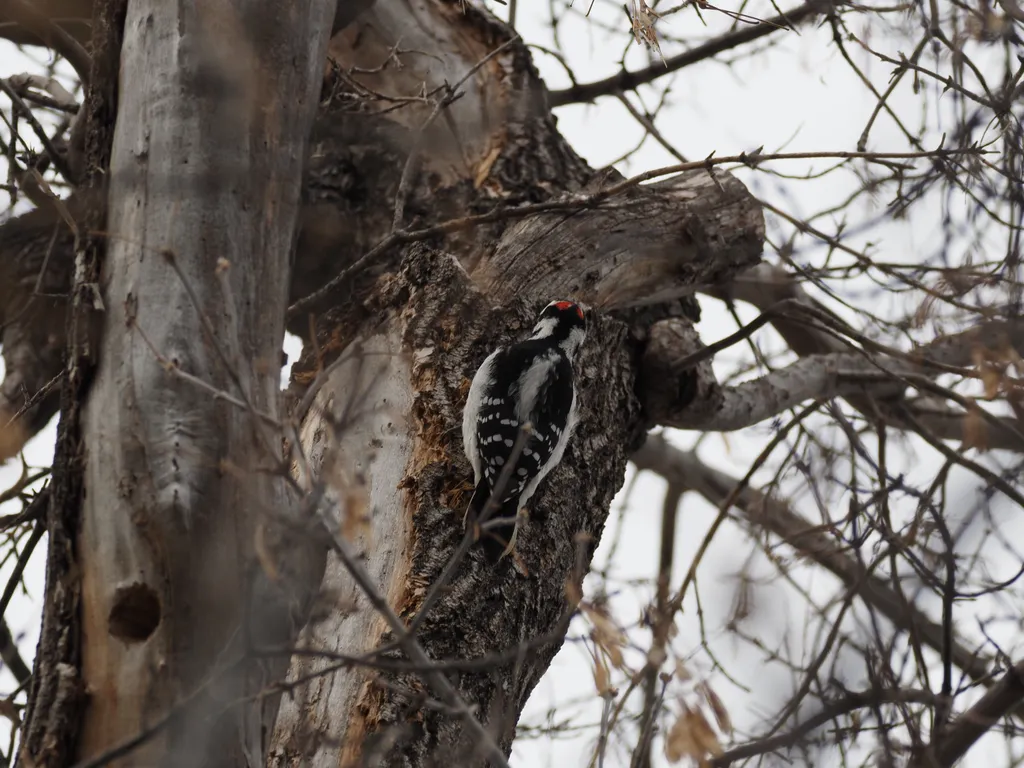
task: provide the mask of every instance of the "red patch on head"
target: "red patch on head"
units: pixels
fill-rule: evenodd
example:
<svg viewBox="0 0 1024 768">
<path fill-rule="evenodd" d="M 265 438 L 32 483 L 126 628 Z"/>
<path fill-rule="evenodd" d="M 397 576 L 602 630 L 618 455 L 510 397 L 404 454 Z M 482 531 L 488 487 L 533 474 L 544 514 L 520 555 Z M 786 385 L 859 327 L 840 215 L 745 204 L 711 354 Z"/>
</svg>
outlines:
<svg viewBox="0 0 1024 768">
<path fill-rule="evenodd" d="M 582 308 L 570 301 L 559 301 L 554 303 L 554 305 L 558 310 L 563 311 L 571 309 L 575 309 L 578 316 L 582 321 L 584 318 L 584 314 Z"/>
</svg>

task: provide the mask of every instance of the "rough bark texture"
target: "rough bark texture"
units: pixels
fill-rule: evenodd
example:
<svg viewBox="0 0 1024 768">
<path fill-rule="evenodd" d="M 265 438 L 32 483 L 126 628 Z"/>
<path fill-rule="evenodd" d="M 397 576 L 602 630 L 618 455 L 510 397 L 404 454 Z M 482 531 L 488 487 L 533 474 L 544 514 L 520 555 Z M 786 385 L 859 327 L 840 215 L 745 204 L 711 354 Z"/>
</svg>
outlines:
<svg viewBox="0 0 1024 768">
<path fill-rule="evenodd" d="M 395 448 L 381 444 L 370 454 L 373 430 L 342 431 L 343 455 L 374 456 L 360 469 L 369 484 L 372 507 L 371 532 L 366 539 L 367 564 L 395 611 L 411 620 L 463 537 L 462 516 L 469 499 L 471 472 L 461 450 L 461 411 L 470 377 L 492 345 L 518 339 L 531 327 L 537 307 L 517 303 L 493 309 L 451 256 L 414 246 L 400 274 L 380 281 L 367 328 L 378 328 L 361 347 L 367 373 L 388 384 L 373 388 L 374 402 L 360 402 L 358 410 L 386 422 L 407 464 L 395 464 Z M 624 324 L 600 315 L 590 332 L 580 366 L 582 421 L 564 462 L 550 477 L 520 532 L 518 564 L 506 560 L 494 568 L 473 552 L 417 634 L 432 659 L 480 659 L 524 644 L 523 660 L 460 675 L 456 686 L 509 749 L 519 712 L 562 641 L 530 649 L 528 641 L 549 635 L 567 611 L 566 582 L 579 584 L 600 534 L 611 499 L 620 486 L 628 454 L 642 434 L 633 363 L 637 347 Z M 472 754 L 472 748 L 457 718 L 421 707 L 424 688 L 416 674 L 388 675 L 386 687 L 358 668 L 315 677 L 281 708 L 273 765 L 298 765 L 306 758 L 315 766 L 356 764 L 378 749 L 385 764 L 425 764 Z M 350 609 L 333 612 L 309 631 L 302 645 L 330 652 L 360 655 L 391 640 L 365 600 L 352 602 L 352 588 L 339 562 L 330 561 L 325 582 Z M 339 415 L 350 406 L 353 364 L 335 376 L 317 400 Z M 293 668 L 293 677 L 306 677 L 328 666 L 329 660 L 302 659 Z M 395 360 L 376 372 L 371 352 L 388 349 Z M 391 413 L 411 415 L 401 422 Z"/>
<path fill-rule="evenodd" d="M 28 704 L 16 766 L 61 768 L 73 762 L 85 692 L 81 671 L 81 604 L 80 565 L 77 535 L 85 489 L 83 480 L 85 451 L 82 423 L 83 404 L 95 370 L 95 348 L 90 342 L 96 315 L 89 285 L 98 279 L 105 243 L 101 237 L 82 235 L 73 257 L 77 267 L 71 313 L 57 315 L 67 324 L 59 345 L 67 350 L 67 369 L 60 388 L 61 420 L 59 424 L 46 522 L 48 537 L 45 600 Z M 124 0 L 111 0 L 97 7 L 93 25 L 95 36 L 93 74 L 84 105 L 86 184 L 89 189 L 97 188 L 109 167 L 118 97 L 118 71 L 125 6 Z M 84 233 L 104 230 L 105 211 L 94 205 L 77 218 Z M 44 359 L 61 361 L 64 352 L 51 340 L 46 341 Z M 45 326 L 49 333 L 57 333 L 58 323 L 49 318 Z M 32 314 L 31 297 L 25 305 L 25 314 Z"/>
<path fill-rule="evenodd" d="M 579 582 L 603 527 L 609 502 L 621 483 L 626 457 L 645 429 L 636 389 L 637 364 L 649 315 L 621 312 L 634 329 L 599 310 L 625 310 L 690 294 L 698 284 L 731 274 L 758 257 L 763 229 L 760 212 L 742 186 L 722 175 L 720 186 L 704 172 L 625 192 L 580 213 L 579 201 L 620 178 L 612 174 L 594 175 L 554 129 L 541 84 L 522 45 L 510 41 L 506 27 L 462 4 L 381 2 L 331 44 L 338 66 L 380 71 L 352 77 L 358 92 L 409 95 L 458 81 L 480 60 L 504 45 L 462 88 L 466 94 L 448 107 L 445 118 L 429 123 L 430 106 L 418 103 L 363 119 L 404 160 L 424 124 L 419 174 L 404 213 L 410 229 L 449 218 L 553 200 L 552 209 L 529 216 L 496 217 L 484 226 L 450 231 L 429 241 L 443 253 L 417 245 L 393 248 L 377 265 L 394 265 L 404 253 L 400 275 L 382 277 L 360 311 L 348 303 L 319 317 L 317 350 L 331 359 L 360 334 L 366 350 L 387 349 L 401 358 L 390 363 L 361 413 L 403 412 L 402 403 L 413 403 L 410 420 L 379 417 L 403 438 L 371 438 L 367 426 L 339 432 L 340 454 L 366 456 L 368 440 L 377 448 L 364 471 L 372 513 L 364 540 L 365 563 L 394 610 L 411 619 L 463 536 L 462 519 L 470 484 L 458 429 L 469 377 L 490 348 L 525 334 L 542 304 L 568 294 L 598 305 L 597 324 L 589 336 L 581 367 L 584 420 L 561 468 L 546 483 L 520 536 L 518 568 L 508 561 L 493 569 L 472 553 L 417 633 L 431 659 L 477 659 L 522 646 L 521 662 L 460 674 L 452 681 L 508 750 L 519 713 L 562 640 L 534 649 L 527 641 L 550 634 L 567 611 L 566 582 Z M 294 665 L 290 678 L 305 681 L 283 702 L 271 753 L 273 766 L 356 765 L 380 759 L 382 765 L 480 764 L 461 721 L 422 705 L 428 692 L 416 673 L 375 677 L 359 667 L 329 672 L 334 660 L 302 657 Z M 330 559 L 324 584 L 336 605 L 302 639 L 305 648 L 357 656 L 390 642 L 383 621 L 358 599 L 340 561 Z M 351 363 L 335 373 L 316 401 L 342 409 L 357 387 Z M 310 351 L 292 372 L 295 382 L 309 382 L 323 363 Z M 380 67 L 397 41 L 418 55 L 401 57 L 402 67 Z M 385 236 L 393 222 L 377 205 L 375 224 Z M 327 433 L 316 413 L 306 423 L 307 434 Z M 363 254 L 339 252 L 344 266 Z M 373 98 L 350 99 L 373 112 Z M 399 176 L 385 167 L 378 180 Z"/>
<path fill-rule="evenodd" d="M 78 756 L 95 757 L 173 714 L 169 724 L 119 763 L 126 765 L 244 765 L 243 749 L 259 749 L 234 705 L 243 694 L 230 649 L 245 615 L 256 525 L 289 508 L 280 483 L 260 469 L 272 464 L 281 447 L 246 408 L 227 407 L 207 390 L 168 371 L 171 365 L 273 417 L 278 409 L 278 370 L 289 265 L 307 139 L 315 107 L 333 4 L 327 0 L 271 6 L 254 2 L 195 5 L 140 1 L 129 4 L 121 56 L 123 79 L 109 178 L 111 236 L 100 290 L 106 310 L 99 368 L 85 410 L 86 488 L 80 544 L 82 591 L 82 674 L 89 694 Z"/>
</svg>

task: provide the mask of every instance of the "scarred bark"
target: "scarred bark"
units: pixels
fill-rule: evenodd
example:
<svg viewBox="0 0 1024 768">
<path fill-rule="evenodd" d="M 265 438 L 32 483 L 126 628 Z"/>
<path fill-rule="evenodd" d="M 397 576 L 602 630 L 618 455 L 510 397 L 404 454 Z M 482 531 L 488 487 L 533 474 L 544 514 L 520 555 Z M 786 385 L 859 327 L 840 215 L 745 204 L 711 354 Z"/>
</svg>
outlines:
<svg viewBox="0 0 1024 768">
<path fill-rule="evenodd" d="M 80 565 L 77 536 L 84 493 L 83 470 L 84 459 L 83 420 L 84 401 L 95 370 L 94 330 L 98 316 L 90 286 L 98 280 L 104 248 L 103 239 L 93 234 L 103 230 L 106 216 L 99 206 L 89 206 L 77 219 L 83 231 L 74 253 L 76 276 L 69 314 L 46 318 L 46 327 L 51 334 L 65 321 L 60 346 L 66 349 L 66 365 L 60 384 L 60 399 L 63 416 L 58 426 L 46 520 L 47 548 L 45 599 L 29 698 L 15 766 L 58 768 L 70 764 L 74 759 L 86 692 L 81 673 L 81 600 Z M 118 72 L 125 1 L 113 0 L 97 8 L 93 22 L 96 44 L 92 78 L 81 118 L 85 131 L 85 182 L 89 190 L 97 188 L 109 167 L 118 97 Z M 61 353 L 52 339 L 46 340 L 44 360 Z M 23 306 L 27 315 L 32 313 L 31 299 Z"/>
<path fill-rule="evenodd" d="M 430 659 L 476 659 L 481 668 L 456 675 L 452 682 L 508 750 L 520 710 L 562 641 L 548 638 L 569 612 L 565 584 L 579 584 L 603 527 L 609 502 L 621 484 L 626 458 L 647 427 L 635 386 L 644 328 L 614 319 L 602 310 L 619 310 L 622 321 L 649 322 L 635 308 L 688 295 L 697 285 L 732 274 L 758 257 L 763 229 L 760 212 L 742 186 L 724 174 L 713 180 L 703 171 L 586 204 L 599 190 L 621 179 L 613 174 L 594 175 L 556 133 L 526 51 L 499 23 L 470 7 L 438 2 L 415 7 L 381 2 L 331 45 L 339 65 L 377 70 L 398 41 L 419 55 L 402 57 L 402 65 L 354 78 L 373 93 L 405 94 L 459 80 L 481 59 L 503 46 L 463 88 L 467 93 L 426 129 L 417 194 L 429 193 L 436 209 L 408 203 L 404 212 L 415 228 L 445 218 L 555 199 L 552 209 L 527 216 L 510 214 L 434 241 L 443 251 L 404 246 L 388 251 L 386 262 L 403 261 L 398 276 L 382 276 L 361 308 L 346 304 L 320 317 L 317 350 L 329 358 L 316 360 L 312 348 L 292 372 L 295 382 L 311 382 L 321 366 L 344 350 L 354 358 L 333 373 L 305 425 L 307 445 L 330 434 L 328 414 L 349 407 L 353 392 L 369 392 L 356 409 L 366 417 L 338 431 L 336 447 L 319 445 L 332 465 L 365 482 L 371 516 L 358 541 L 379 590 L 400 615 L 411 621 L 461 539 L 470 478 L 458 430 L 469 377 L 490 348 L 523 335 L 546 300 L 567 294 L 594 303 L 598 311 L 581 362 L 583 420 L 563 464 L 547 482 L 521 532 L 518 569 L 508 562 L 491 569 L 472 553 L 417 632 Z M 374 676 L 358 666 L 338 671 L 334 659 L 315 659 L 315 651 L 358 656 L 390 642 L 384 623 L 358 595 L 341 562 L 331 557 L 323 584 L 335 607 L 306 632 L 300 644 L 311 656 L 298 657 L 289 677 L 302 681 L 284 701 L 272 744 L 272 765 L 355 765 L 378 758 L 383 764 L 432 765 L 445 758 L 481 765 L 479 752 L 460 719 L 422 706 L 421 697 L 433 695 L 415 672 Z M 390 134 L 416 135 L 430 114 L 429 104 L 386 112 Z M 504 651 L 506 663 L 487 666 L 486 660 Z"/>
<path fill-rule="evenodd" d="M 697 284 L 714 282 L 757 259 L 764 230 L 760 209 L 739 181 L 723 172 L 694 171 L 581 207 L 597 190 L 622 180 L 614 171 L 595 175 L 557 133 L 544 100 L 544 91 L 522 43 L 510 43 L 506 27 L 476 11 L 447 19 L 448 7 L 439 3 L 440 18 L 408 18 L 400 3 L 382 3 L 331 42 L 331 55 L 336 67 L 326 80 L 310 143 L 289 302 L 308 296 L 364 256 L 392 231 L 395 200 L 412 146 L 420 147 L 406 182 L 404 221 L 409 231 L 474 214 L 495 214 L 496 220 L 485 225 L 457 227 L 427 239 L 457 254 L 466 266 L 483 265 L 473 277 L 499 304 L 515 293 L 571 294 L 605 309 L 659 306 L 692 293 Z M 63 327 L 35 321 L 59 317 L 61 287 L 70 284 L 73 238 L 55 210 L 40 210 L 0 226 L 0 312 L 8 377 L 0 391 L 0 421 L 22 414 L 0 445 L 0 460 L 12 454 L 53 415 L 56 400 L 28 400 L 62 370 Z M 326 297 L 290 317 L 289 331 L 307 337 L 312 313 L 320 313 L 365 293 L 374 277 L 397 267 L 401 251 L 392 247 Z M 394 111 L 392 102 L 375 94 L 418 94 L 424 82 L 429 89 L 460 81 L 484 56 L 505 45 L 481 72 L 461 87 L 464 94 L 420 135 L 432 109 L 414 102 Z M 395 38 L 435 47 L 445 63 L 422 68 L 424 57 L 407 55 L 401 68 L 391 64 L 378 74 L 349 77 L 346 68 L 378 69 L 392 52 Z M 431 24 L 449 24 L 468 31 L 449 40 L 467 50 L 445 48 L 429 34 Z M 514 205 L 561 199 L 546 215 L 516 217 Z M 53 299 L 33 297 L 32 288 L 49 251 L 43 288 Z M 66 203 L 73 215 L 86 206 L 79 194 Z M 536 251 L 551 253 L 550 261 L 532 258 Z M 596 268 L 603 278 L 583 285 Z M 567 264 L 560 274 L 546 265 Z M 4 285 L 20 287 L 4 294 Z"/>
<path fill-rule="evenodd" d="M 518 338 L 530 327 L 537 307 L 517 302 L 494 309 L 452 257 L 415 246 L 399 275 L 383 279 L 375 296 L 371 334 L 361 346 L 364 379 L 384 381 L 358 409 L 387 425 L 380 430 L 342 428 L 337 455 L 350 457 L 369 485 L 371 507 L 370 530 L 362 540 L 368 565 L 395 611 L 411 620 L 462 538 L 462 515 L 469 498 L 471 473 L 462 454 L 459 426 L 469 376 L 492 345 Z M 601 316 L 590 332 L 580 366 L 582 420 L 564 463 L 553 474 L 520 532 L 518 568 L 507 560 L 495 568 L 473 553 L 421 626 L 418 637 L 431 659 L 480 659 L 550 635 L 567 612 L 566 582 L 579 584 L 600 534 L 611 498 L 621 484 L 627 456 L 643 433 L 632 365 L 637 349 L 624 324 Z M 412 756 L 427 761 L 469 754 L 473 747 L 456 718 L 423 709 L 415 725 L 402 725 L 424 689 L 415 673 L 389 676 L 390 688 L 376 684 L 359 668 L 320 676 L 303 685 L 283 707 L 275 738 L 274 765 L 298 765 L 304 757 L 314 765 L 352 764 L 380 738 L 392 743 L 385 764 Z M 558 640 L 533 648 L 524 645 L 524 661 L 459 675 L 457 686 L 509 748 L 519 712 L 562 641 Z M 385 627 L 363 600 L 352 606 L 352 588 L 339 562 L 331 560 L 325 582 L 349 609 L 335 611 L 309 630 L 301 645 L 330 652 L 359 655 L 389 642 Z M 318 404 L 334 403 L 328 412 L 343 413 L 353 390 L 354 362 L 339 371 L 318 398 Z M 302 659 L 293 668 L 293 676 L 306 677 L 330 662 Z M 373 353 L 387 350 L 394 360 L 377 364 Z M 374 434 L 383 434 L 388 442 L 373 449 Z"/>
</svg>

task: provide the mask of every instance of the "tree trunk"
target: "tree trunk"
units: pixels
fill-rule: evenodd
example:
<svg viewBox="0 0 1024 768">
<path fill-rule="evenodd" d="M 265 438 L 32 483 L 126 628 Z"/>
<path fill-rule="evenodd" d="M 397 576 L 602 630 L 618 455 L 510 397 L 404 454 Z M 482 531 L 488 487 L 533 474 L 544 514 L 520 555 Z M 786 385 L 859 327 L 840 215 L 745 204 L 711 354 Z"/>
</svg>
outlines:
<svg viewBox="0 0 1024 768">
<path fill-rule="evenodd" d="M 466 237 L 457 222 L 429 247 L 397 241 L 383 260 L 399 267 L 369 288 L 361 307 L 343 306 L 320 316 L 317 339 L 293 370 L 293 382 L 308 385 L 340 354 L 305 421 L 303 445 L 340 502 L 337 523 L 393 611 L 416 628 L 425 655 L 457 671 L 448 677 L 507 754 L 521 710 L 560 646 L 582 581 L 630 453 L 647 430 L 637 380 L 646 327 L 657 315 L 638 308 L 676 300 L 757 260 L 764 231 L 759 209 L 740 184 L 726 174 L 691 173 L 653 187 L 626 189 L 606 201 L 585 199 L 621 179 L 613 173 L 594 174 L 555 132 L 542 87 L 524 48 L 493 17 L 457 3 L 431 2 L 413 8 L 381 0 L 351 28 L 331 42 L 338 66 L 377 71 L 352 77 L 369 93 L 409 93 L 457 82 L 483 59 L 480 74 L 460 86 L 464 96 L 446 108 L 451 120 L 430 120 L 430 105 L 382 113 L 373 134 L 410 137 L 426 146 L 406 214 L 427 237 L 434 222 L 471 213 L 489 217 Z M 342 557 L 330 556 L 322 589 L 329 603 L 303 633 L 272 742 L 271 766 L 487 764 L 484 747 L 449 709 L 424 705 L 436 695 L 357 586 Z M 492 567 L 472 551 L 425 617 L 420 609 L 460 545 L 472 474 L 463 455 L 459 425 L 470 376 L 491 348 L 524 336 L 544 302 L 570 296 L 593 303 L 598 311 L 580 362 L 581 422 L 562 464 L 545 483 L 520 534 L 516 558 Z M 402 58 L 403 68 L 379 68 L 399 39 L 419 55 Z M 382 238 L 391 232 L 390 207 L 379 206 Z"/>
<path fill-rule="evenodd" d="M 110 169 L 108 230 L 110 235 L 100 290 L 105 311 L 98 369 L 84 411 L 85 493 L 79 545 L 82 592 L 82 676 L 88 695 L 77 754 L 93 758 L 153 728 L 154 733 L 118 765 L 242 765 L 260 750 L 260 717 L 245 713 L 235 703 L 256 692 L 236 656 L 240 631 L 248 632 L 254 536 L 270 515 L 283 516 L 291 504 L 280 478 L 265 470 L 279 460 L 280 444 L 264 423 L 278 415 L 278 376 L 290 258 L 306 144 L 320 88 L 323 58 L 334 4 L 328 0 L 270 6 L 243 1 L 212 6 L 136 1 L 129 3 L 121 56 L 123 80 Z M 218 391 L 245 405 L 225 407 Z"/>
</svg>

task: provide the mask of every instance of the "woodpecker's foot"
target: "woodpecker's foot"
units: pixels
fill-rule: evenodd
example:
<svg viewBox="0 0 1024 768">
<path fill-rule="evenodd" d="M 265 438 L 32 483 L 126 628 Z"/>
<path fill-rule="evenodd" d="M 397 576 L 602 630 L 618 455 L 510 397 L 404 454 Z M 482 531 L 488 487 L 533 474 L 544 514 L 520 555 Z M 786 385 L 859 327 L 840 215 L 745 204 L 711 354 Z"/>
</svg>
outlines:
<svg viewBox="0 0 1024 768">
<path fill-rule="evenodd" d="M 524 508 L 518 512 L 511 537 L 507 546 L 499 558 L 499 561 L 513 552 L 515 547 L 520 521 L 528 518 L 529 514 L 528 510 Z"/>
</svg>

